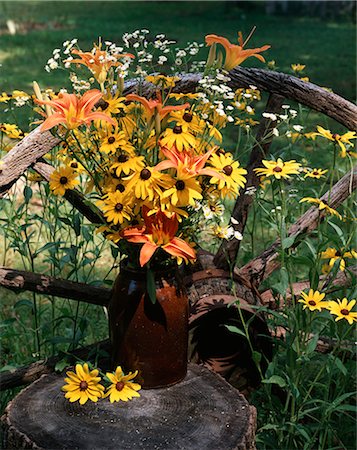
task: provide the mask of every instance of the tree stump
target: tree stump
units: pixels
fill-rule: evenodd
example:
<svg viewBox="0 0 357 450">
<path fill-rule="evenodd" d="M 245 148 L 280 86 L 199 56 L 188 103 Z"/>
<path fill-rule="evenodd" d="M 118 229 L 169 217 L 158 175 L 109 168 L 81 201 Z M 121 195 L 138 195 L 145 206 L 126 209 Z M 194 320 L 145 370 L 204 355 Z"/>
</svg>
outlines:
<svg viewBox="0 0 357 450">
<path fill-rule="evenodd" d="M 166 388 L 140 391 L 141 397 L 128 402 L 110 403 L 108 399 L 102 399 L 96 403 L 88 402 L 82 406 L 77 402 L 71 403 L 65 398 L 61 388 L 64 383 L 62 375 L 45 375 L 22 391 L 7 407 L 4 415 L 1 419 L 5 440 L 5 448 L 68 449 L 151 449 L 190 450 L 213 449 L 255 449 L 254 439 L 256 424 L 256 411 L 236 389 L 231 386 L 220 376 L 201 366 L 190 364 L 186 378 L 176 385 Z"/>
</svg>

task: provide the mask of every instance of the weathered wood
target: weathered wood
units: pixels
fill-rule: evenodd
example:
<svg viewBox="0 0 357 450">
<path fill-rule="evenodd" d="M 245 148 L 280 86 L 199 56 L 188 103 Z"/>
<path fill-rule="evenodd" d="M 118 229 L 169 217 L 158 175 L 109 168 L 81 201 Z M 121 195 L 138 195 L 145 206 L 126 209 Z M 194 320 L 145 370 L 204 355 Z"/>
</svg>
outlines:
<svg viewBox="0 0 357 450">
<path fill-rule="evenodd" d="M 312 83 L 303 81 L 297 77 L 278 72 L 261 69 L 237 67 L 230 72 L 231 82 L 231 86 L 248 87 L 253 84 L 260 90 L 280 95 L 286 98 L 297 102 L 324 114 L 332 118 L 352 131 L 357 130 L 357 106 L 351 102 L 338 95 L 327 90 Z"/>
<path fill-rule="evenodd" d="M 259 284 L 272 273 L 275 269 L 279 267 L 279 255 L 278 250 L 281 245 L 279 238 L 275 242 L 260 255 L 252 260 L 237 271 L 241 276 L 248 279 L 253 283 Z M 356 189 L 357 183 L 357 166 L 356 166 L 336 183 L 331 190 L 331 192 L 327 191 L 320 199 L 326 203 L 332 208 L 336 208 Z M 313 206 L 304 214 L 289 228 L 288 235 L 296 237 L 293 247 L 297 246 L 300 238 L 304 235 L 309 233 L 316 228 L 319 222 L 325 217 L 326 213 L 322 210 L 320 211 L 317 206 Z"/>
<path fill-rule="evenodd" d="M 250 160 L 247 169 L 247 173 L 246 177 L 247 181 L 244 189 L 240 196 L 238 196 L 232 212 L 232 217 L 239 223 L 232 226 L 243 235 L 248 216 L 249 209 L 254 199 L 254 191 L 252 196 L 251 189 L 257 189 L 260 183 L 260 179 L 253 170 L 261 165 L 261 162 L 265 155 L 267 155 L 274 136 L 272 131 L 276 124 L 276 122 L 263 117 L 259 125 L 256 137 L 256 143 L 253 147 L 250 156 Z M 234 266 L 239 251 L 241 240 L 234 239 L 229 241 L 223 240 L 214 259 L 214 263 L 216 267 L 226 270 Z M 265 110 L 266 112 L 278 114 L 283 103 L 284 97 L 274 94 L 269 97 Z"/>
<path fill-rule="evenodd" d="M 75 300 L 97 305 L 107 306 L 110 297 L 111 289 L 62 279 L 58 279 L 50 276 L 19 270 L 12 269 L 0 266 L 0 285 L 6 288 L 17 292 L 25 290 L 41 294 L 48 295 Z"/>
<path fill-rule="evenodd" d="M 256 424 L 256 411 L 237 390 L 220 377 L 207 369 L 196 365 L 189 365 L 189 370 L 184 381 L 168 388 L 140 391 L 141 397 L 131 401 L 111 404 L 108 399 L 101 399 L 96 403 L 88 402 L 83 406 L 68 401 L 61 390 L 64 383 L 62 376 L 46 375 L 22 391 L 7 407 L 4 415 L 1 420 L 5 433 L 6 448 L 79 449 L 165 449 L 216 450 L 223 445 L 224 449 L 251 450 L 255 449 L 254 439 Z"/>
<path fill-rule="evenodd" d="M 357 265 L 350 266 L 344 271 L 340 271 L 334 279 L 329 283 L 329 276 L 324 275 L 319 278 L 319 282 L 318 289 L 327 294 L 332 293 L 344 287 L 350 287 L 355 280 L 354 277 L 357 277 Z M 273 310 L 278 309 L 284 305 L 284 301 L 283 297 L 279 295 L 277 299 L 271 290 L 269 289 L 261 293 L 261 300 L 262 304 Z M 292 287 L 293 295 L 296 297 L 300 295 L 302 291 L 306 290 L 311 288 L 309 280 L 299 281 L 300 282 L 293 283 Z M 289 287 L 286 293 L 286 300 L 290 302 L 292 295 Z"/>
<path fill-rule="evenodd" d="M 231 80 L 228 84 L 234 89 L 243 88 L 248 88 L 253 85 L 262 91 L 283 96 L 287 99 L 292 100 L 324 114 L 332 118 L 353 132 L 357 127 L 357 106 L 340 96 L 312 83 L 303 81 L 296 77 L 279 72 L 254 68 L 235 67 L 229 74 Z M 196 88 L 200 79 L 202 78 L 202 74 L 181 74 L 180 79 L 173 88 L 173 92 L 180 92 L 184 93 L 193 92 Z M 153 85 L 149 83 L 144 83 L 140 88 L 141 95 L 150 97 L 154 93 L 155 89 Z M 126 88 L 124 94 L 135 92 L 138 86 L 136 80 L 126 84 Z"/>
<path fill-rule="evenodd" d="M 10 150 L 4 157 L 2 160 L 3 163 L 0 168 L 0 198 L 6 193 L 17 180 L 30 166 L 61 142 L 61 139 L 52 135 L 49 131 L 41 132 L 39 127 L 30 133 Z"/>
<path fill-rule="evenodd" d="M 74 364 L 78 358 L 82 360 L 96 359 L 92 356 L 96 354 L 102 355 L 99 359 L 100 362 L 110 353 L 110 344 L 108 339 L 88 346 L 77 349 L 69 353 L 61 353 L 58 355 L 50 357 L 44 360 L 37 361 L 31 364 L 0 373 L 0 391 L 18 387 L 31 383 L 40 378 L 42 375 L 54 372 L 56 364 L 60 361 L 65 358 L 68 364 Z"/>
</svg>

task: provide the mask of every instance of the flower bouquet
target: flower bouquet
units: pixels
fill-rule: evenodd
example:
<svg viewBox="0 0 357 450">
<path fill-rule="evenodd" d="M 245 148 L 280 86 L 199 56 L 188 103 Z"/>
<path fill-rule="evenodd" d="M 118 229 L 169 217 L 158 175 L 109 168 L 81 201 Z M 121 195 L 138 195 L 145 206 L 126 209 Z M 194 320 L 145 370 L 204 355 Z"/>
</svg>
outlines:
<svg viewBox="0 0 357 450">
<path fill-rule="evenodd" d="M 174 266 L 195 261 L 202 222 L 211 221 L 213 234 L 229 239 L 241 239 L 240 233 L 224 219 L 224 199 L 235 199 L 245 184 L 247 171 L 239 165 L 236 152 L 223 148 L 223 128 L 239 120 L 250 98 L 255 99 L 260 95 L 254 87 L 246 92 L 242 108 L 243 90 L 233 91 L 228 85 L 228 71 L 251 55 L 263 61 L 261 54 L 270 46 L 247 50 L 241 34 L 237 46 L 221 36 L 208 35 L 205 40 L 210 49 L 207 62 L 202 64 L 192 59 L 204 44 L 191 43 L 184 49 L 172 49 L 173 42 L 160 35 L 150 40 L 147 29 L 123 36 L 123 46 L 100 41 L 89 51 L 80 50 L 76 40 L 64 42 L 64 50 L 55 49 L 46 67 L 48 71 L 60 68 L 69 70 L 74 93 L 62 90 L 58 93 L 43 91 L 35 84 L 37 111 L 45 117 L 40 130 L 52 130 L 62 137 L 62 145 L 56 154 L 58 165 L 50 178 L 50 188 L 55 195 L 64 195 L 67 190 L 80 186 L 87 199 L 100 209 L 102 220 L 97 229 L 119 247 L 121 255 L 127 256 L 122 263 L 121 274 L 114 288 L 113 300 L 109 309 L 113 346 L 120 350 L 114 352 L 115 365 L 122 364 L 143 373 L 137 347 L 127 341 L 129 336 L 138 341 L 138 327 L 146 331 L 141 338 L 160 353 L 172 353 L 171 359 L 186 364 L 187 342 L 187 304 L 182 288 L 163 274 Z M 182 77 L 177 69 L 189 71 L 205 70 L 196 92 L 179 92 L 177 87 Z M 171 335 L 151 343 L 150 337 L 155 335 L 157 322 Z M 182 334 L 185 343 L 179 347 L 180 357 L 172 350 Z M 139 318 L 131 333 L 129 323 L 139 314 Z M 134 270 L 139 271 L 132 284 L 127 284 Z M 173 371 L 184 376 L 185 371 L 173 367 Z M 130 347 L 131 356 L 123 356 Z M 135 296 L 131 292 L 140 284 Z M 140 315 L 140 301 L 144 301 Z M 218 47 L 225 50 L 225 57 Z M 142 354 L 150 352 L 146 347 Z M 173 52 L 173 61 L 168 60 Z M 179 306 L 174 308 L 175 300 Z"/>
</svg>

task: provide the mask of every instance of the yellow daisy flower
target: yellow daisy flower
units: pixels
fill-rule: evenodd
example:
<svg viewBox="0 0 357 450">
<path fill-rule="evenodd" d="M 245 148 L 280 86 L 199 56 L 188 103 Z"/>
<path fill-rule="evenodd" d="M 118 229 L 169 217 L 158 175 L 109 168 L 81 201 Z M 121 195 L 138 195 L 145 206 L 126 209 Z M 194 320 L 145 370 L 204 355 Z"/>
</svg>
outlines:
<svg viewBox="0 0 357 450">
<path fill-rule="evenodd" d="M 300 201 L 300 203 L 305 202 L 314 203 L 318 205 L 318 209 L 320 210 L 324 210 L 329 214 L 337 216 L 340 220 L 342 220 L 342 216 L 334 209 L 330 207 L 327 203 L 317 198 L 307 197 L 306 198 L 302 198 Z"/>
<path fill-rule="evenodd" d="M 133 192 L 136 198 L 144 200 L 153 201 L 155 196 L 157 198 L 161 197 L 162 192 L 162 188 L 167 188 L 169 184 L 170 177 L 156 170 L 152 167 L 146 166 L 140 170 L 135 171 L 135 172 L 124 180 L 129 180 L 126 188 L 128 192 Z"/>
<path fill-rule="evenodd" d="M 173 98 L 176 100 L 180 100 L 184 98 L 189 99 L 197 99 L 202 95 L 199 93 L 171 93 L 170 95 L 169 93 L 169 98 Z"/>
<path fill-rule="evenodd" d="M 328 302 L 324 301 L 323 300 L 325 296 L 325 294 L 318 291 L 314 291 L 313 289 L 310 289 L 308 293 L 308 294 L 301 292 L 301 297 L 303 298 L 298 301 L 299 303 L 303 303 L 303 309 L 307 308 L 311 311 L 317 310 L 321 312 L 322 308 L 327 308 Z"/>
<path fill-rule="evenodd" d="M 166 190 L 162 195 L 162 199 L 169 198 L 172 205 L 180 207 L 191 206 L 195 206 L 195 200 L 199 200 L 202 199 L 201 191 L 202 190 L 198 181 L 193 177 L 185 177 L 181 176 L 174 179 L 171 187 Z"/>
<path fill-rule="evenodd" d="M 232 191 L 236 194 L 238 194 L 240 188 L 243 188 L 246 182 L 246 178 L 243 176 L 247 173 L 246 169 L 240 167 L 239 162 L 234 160 L 232 154 L 227 152 L 227 153 L 221 152 L 214 154 L 210 157 L 209 162 L 223 177 L 223 179 L 216 177 L 212 177 L 210 181 L 211 184 L 217 184 L 217 188 L 220 190 L 227 189 L 228 191 Z"/>
<path fill-rule="evenodd" d="M 135 373 L 129 372 L 128 376 L 124 374 L 120 366 L 116 368 L 115 373 L 106 373 L 107 378 L 113 383 L 109 386 L 107 391 L 104 397 L 109 397 L 111 403 L 119 401 L 126 401 L 130 400 L 134 397 L 140 397 L 140 395 L 137 391 L 141 389 L 141 385 L 130 380 L 134 379 L 137 375 L 138 371 L 133 372 Z"/>
<path fill-rule="evenodd" d="M 197 114 L 188 110 L 183 110 L 179 111 L 175 111 L 171 112 L 169 117 L 168 122 L 176 121 L 176 125 L 183 126 L 187 126 L 189 132 L 198 133 L 202 133 L 205 126 L 205 123 L 199 118 Z"/>
<path fill-rule="evenodd" d="M 262 162 L 265 168 L 258 168 L 253 170 L 260 176 L 264 175 L 268 177 L 273 175 L 275 178 L 280 180 L 282 178 L 289 179 L 291 174 L 298 174 L 301 165 L 294 160 L 292 160 L 285 162 L 279 157 L 277 161 L 273 161 L 263 160 Z"/>
<path fill-rule="evenodd" d="M 63 196 L 67 189 L 72 189 L 80 183 L 76 178 L 77 174 L 73 169 L 67 166 L 59 168 L 52 173 L 50 177 L 49 184 L 51 189 L 55 195 L 59 195 Z"/>
<path fill-rule="evenodd" d="M 357 139 L 357 136 L 355 131 L 350 131 L 342 135 L 336 134 L 338 133 L 333 133 L 332 134 L 330 130 L 327 130 L 320 126 L 317 126 L 317 132 L 314 133 L 315 136 L 320 136 L 324 137 L 329 140 L 336 143 L 340 146 L 341 151 L 340 156 L 344 158 L 346 157 L 347 153 L 346 145 L 345 144 L 353 145 L 351 141 L 349 140 L 353 139 Z"/>
<path fill-rule="evenodd" d="M 94 402 L 97 402 L 99 398 L 103 397 L 105 388 L 100 384 L 101 378 L 97 376 L 100 372 L 96 369 L 90 371 L 87 362 L 82 365 L 77 363 L 75 367 L 75 372 L 71 371 L 66 372 L 68 378 L 63 379 L 68 383 L 61 389 L 66 392 L 65 396 L 70 402 L 74 402 L 78 400 L 81 405 L 85 404 L 88 399 Z"/>
<path fill-rule="evenodd" d="M 175 85 L 176 81 L 180 81 L 180 77 L 175 76 L 155 75 L 145 76 L 146 81 L 147 81 L 155 85 L 164 89 L 169 88 L 173 88 Z"/>
<path fill-rule="evenodd" d="M 291 64 L 291 67 L 293 71 L 297 73 L 298 72 L 300 72 L 304 70 L 306 66 L 307 65 L 297 64 Z"/>
<path fill-rule="evenodd" d="M 312 178 L 321 179 L 319 178 L 324 177 L 324 174 L 328 172 L 328 170 L 324 170 L 319 168 L 315 168 L 311 170 L 306 171 L 305 178 L 309 177 Z"/>
<path fill-rule="evenodd" d="M 354 299 L 349 302 L 347 298 L 343 298 L 342 301 L 338 298 L 336 301 L 332 301 L 328 302 L 328 308 L 331 314 L 336 315 L 335 321 L 339 321 L 339 320 L 343 319 L 347 320 L 350 325 L 357 321 L 357 312 L 351 311 L 355 304 L 356 304 L 356 300 Z"/>
<path fill-rule="evenodd" d="M 116 161 L 109 168 L 115 173 L 117 177 L 120 177 L 122 173 L 128 176 L 131 171 L 139 171 L 145 167 L 145 161 L 143 156 L 138 156 L 130 157 L 125 154 L 119 154 L 116 159 Z"/>
<path fill-rule="evenodd" d="M 189 131 L 189 126 L 184 124 L 179 125 L 175 125 L 174 128 L 167 128 L 164 133 L 162 138 L 160 140 L 160 146 L 165 147 L 172 148 L 174 145 L 180 152 L 191 147 L 194 148 L 196 145 L 196 139 Z"/>
<path fill-rule="evenodd" d="M 345 258 L 352 258 L 356 259 L 357 257 L 357 252 L 353 250 L 350 252 L 340 252 L 339 250 L 330 247 L 321 253 L 321 258 L 324 259 L 330 259 L 329 264 L 330 268 L 332 268 L 336 262 L 339 262 L 339 269 L 344 272 L 346 264 Z"/>
<path fill-rule="evenodd" d="M 24 135 L 23 131 L 18 128 L 16 124 L 0 123 L 0 132 L 2 132 L 6 134 L 10 139 L 20 139 L 24 137 Z"/>
<path fill-rule="evenodd" d="M 131 203 L 129 200 L 128 196 L 118 190 L 107 194 L 105 198 L 98 202 L 98 206 L 104 211 L 104 215 L 108 222 L 113 222 L 114 225 L 121 224 L 123 223 L 125 219 L 130 220 L 131 216 Z"/>
<path fill-rule="evenodd" d="M 119 147 L 125 151 L 130 155 L 134 155 L 134 147 L 129 143 L 127 141 L 125 133 L 122 131 L 112 133 L 104 138 L 100 146 L 100 151 L 109 154 L 115 153 L 115 152 Z"/>
</svg>

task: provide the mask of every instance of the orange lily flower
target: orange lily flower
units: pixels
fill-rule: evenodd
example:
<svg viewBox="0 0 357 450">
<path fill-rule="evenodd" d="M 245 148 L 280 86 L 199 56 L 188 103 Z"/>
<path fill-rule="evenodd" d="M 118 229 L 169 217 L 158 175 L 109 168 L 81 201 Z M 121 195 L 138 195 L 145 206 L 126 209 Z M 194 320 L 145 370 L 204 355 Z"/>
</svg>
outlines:
<svg viewBox="0 0 357 450">
<path fill-rule="evenodd" d="M 234 67 L 239 65 L 249 57 L 253 56 L 259 59 L 260 61 L 265 62 L 265 60 L 263 56 L 258 53 L 260 53 L 267 50 L 272 46 L 268 45 L 264 45 L 263 47 L 251 49 L 245 49 L 243 48 L 246 42 L 243 42 L 242 34 L 239 31 L 239 36 L 238 40 L 240 45 L 233 44 L 227 39 L 223 37 L 212 34 L 206 36 L 205 38 L 207 46 L 210 46 L 216 43 L 221 44 L 225 48 L 226 52 L 226 56 L 224 65 L 224 69 L 228 70 L 232 70 Z"/>
<path fill-rule="evenodd" d="M 168 114 L 173 111 L 183 110 L 190 107 L 190 103 L 186 103 L 182 105 L 168 106 L 163 106 L 161 94 L 158 90 L 156 94 L 157 99 L 151 99 L 149 100 L 144 97 L 139 96 L 135 94 L 130 94 L 126 96 L 126 99 L 130 101 L 137 101 L 141 103 L 144 107 L 150 119 L 158 113 L 161 119 L 162 119 Z"/>
<path fill-rule="evenodd" d="M 140 228 L 132 227 L 123 230 L 122 236 L 130 242 L 144 244 L 141 249 L 139 261 L 142 267 L 149 261 L 157 249 L 161 248 L 170 255 L 177 258 L 179 263 L 183 261 L 196 260 L 196 254 L 192 247 L 187 242 L 180 238 L 175 236 L 178 230 L 178 221 L 175 213 L 168 217 L 164 212 L 160 210 L 155 214 L 148 216 L 149 208 L 144 206 L 143 209 L 144 226 Z"/>
<path fill-rule="evenodd" d="M 99 84 L 103 84 L 105 82 L 109 69 L 113 66 L 117 66 L 121 64 L 117 59 L 121 57 L 125 57 L 136 58 L 131 54 L 129 53 L 117 55 L 109 55 L 107 51 L 100 50 L 101 47 L 95 46 L 92 52 L 82 52 L 77 49 L 73 49 L 71 53 L 79 56 L 81 59 L 75 59 L 63 61 L 70 63 L 82 64 L 88 67 L 88 68 L 93 74 Z"/>
<path fill-rule="evenodd" d="M 45 101 L 35 99 L 35 102 L 42 105 L 48 105 L 56 111 L 45 120 L 41 127 L 41 131 L 48 130 L 59 124 L 63 124 L 68 129 L 73 129 L 83 124 L 88 124 L 94 120 L 103 120 L 108 122 L 115 126 L 116 122 L 113 118 L 102 112 L 93 112 L 92 110 L 94 106 L 103 95 L 98 89 L 87 91 L 80 99 L 74 94 L 60 93 L 57 99 Z"/>
<path fill-rule="evenodd" d="M 183 176 L 193 177 L 194 176 L 204 175 L 224 179 L 218 172 L 212 168 L 204 168 L 205 165 L 208 159 L 217 147 L 214 147 L 203 155 L 195 156 L 186 151 L 178 152 L 173 148 L 170 150 L 164 146 L 161 150 L 164 155 L 168 159 L 163 161 L 156 165 L 156 170 L 165 170 L 170 168 L 174 168 Z"/>
</svg>

